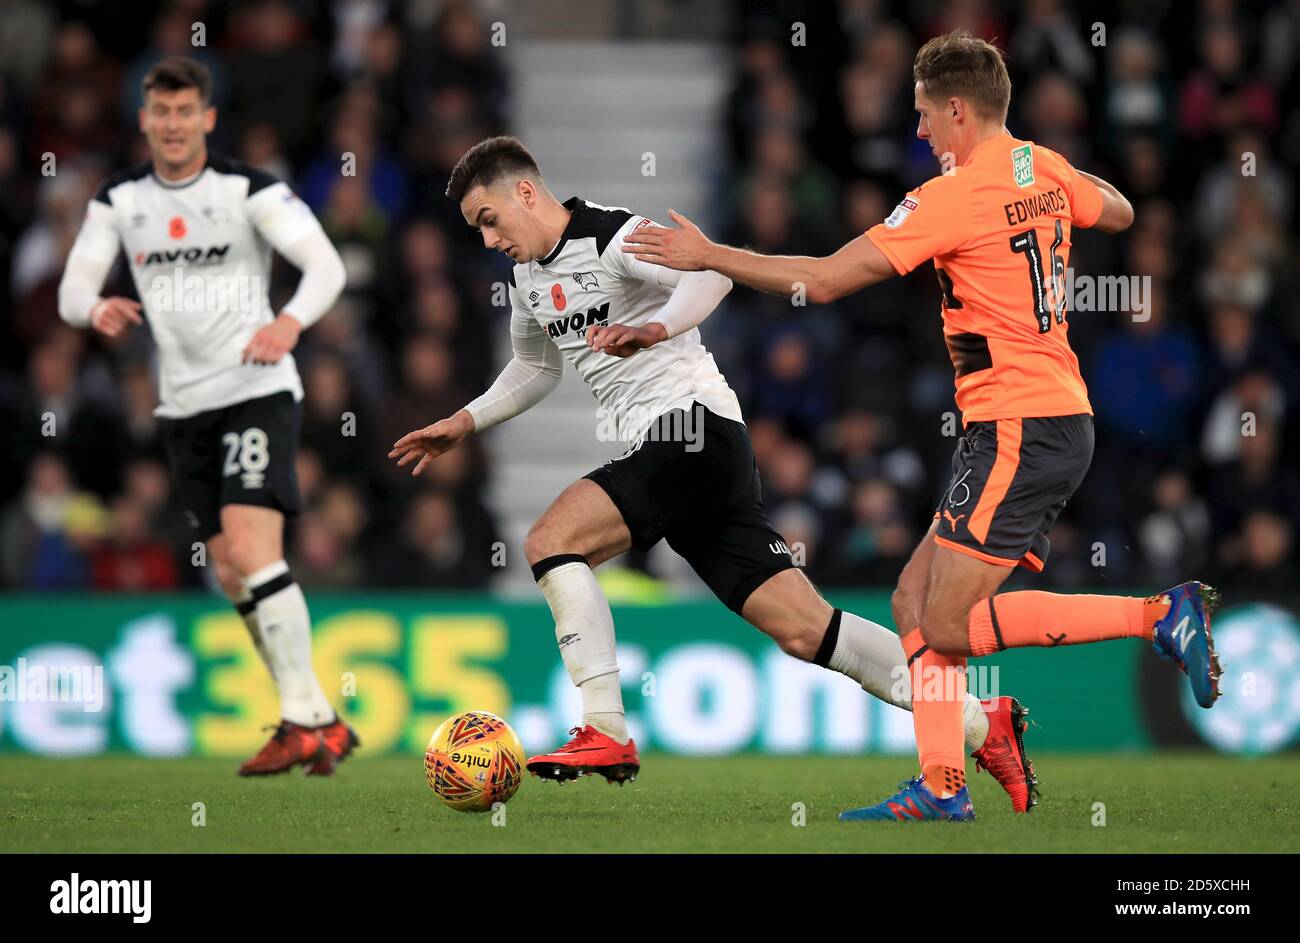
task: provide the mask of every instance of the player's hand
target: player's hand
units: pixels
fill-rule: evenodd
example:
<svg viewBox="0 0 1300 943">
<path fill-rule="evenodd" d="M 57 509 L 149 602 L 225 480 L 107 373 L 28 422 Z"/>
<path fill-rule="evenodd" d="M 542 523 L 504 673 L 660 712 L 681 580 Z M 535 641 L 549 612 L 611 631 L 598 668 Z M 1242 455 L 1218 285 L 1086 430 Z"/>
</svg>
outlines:
<svg viewBox="0 0 1300 943">
<path fill-rule="evenodd" d="M 667 329 L 662 323 L 653 322 L 643 327 L 615 324 L 594 327 L 586 332 L 586 343 L 591 349 L 617 357 L 625 358 L 640 350 L 653 346 L 668 338 Z"/>
<path fill-rule="evenodd" d="M 693 222 L 670 208 L 669 217 L 681 228 L 673 229 L 652 225 L 642 226 L 627 234 L 623 240 L 622 251 L 632 254 L 641 261 L 659 264 L 679 271 L 696 271 L 709 269 L 709 253 L 715 246 Z"/>
<path fill-rule="evenodd" d="M 141 307 L 139 302 L 123 297 L 102 298 L 92 309 L 90 315 L 90 323 L 95 330 L 108 337 L 115 338 L 119 336 L 131 326 L 142 324 Z"/>
<path fill-rule="evenodd" d="M 274 364 L 279 362 L 283 356 L 295 347 L 301 331 L 301 324 L 296 318 L 286 313 L 281 313 L 273 322 L 259 329 L 243 351 L 241 363 Z"/>
<path fill-rule="evenodd" d="M 397 441 L 387 456 L 391 459 L 397 459 L 397 466 L 405 466 L 418 458 L 418 462 L 412 470 L 412 476 L 418 476 L 432 459 L 456 446 L 463 437 L 473 431 L 473 420 L 469 413 L 462 409 L 453 416 L 407 434 Z"/>
</svg>

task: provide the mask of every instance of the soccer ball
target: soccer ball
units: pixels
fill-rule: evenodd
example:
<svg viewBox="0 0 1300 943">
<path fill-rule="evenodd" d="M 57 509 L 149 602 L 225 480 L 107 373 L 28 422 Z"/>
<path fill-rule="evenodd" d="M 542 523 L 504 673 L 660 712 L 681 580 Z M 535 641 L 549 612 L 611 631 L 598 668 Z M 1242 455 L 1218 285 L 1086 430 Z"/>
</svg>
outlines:
<svg viewBox="0 0 1300 943">
<path fill-rule="evenodd" d="M 502 718 L 485 711 L 470 711 L 450 717 L 437 728 L 426 747 L 425 760 L 426 779 L 434 794 L 447 806 L 458 811 L 471 812 L 489 812 L 495 803 L 508 801 L 518 789 L 522 779 L 524 764 L 523 748 L 516 734 Z"/>
</svg>

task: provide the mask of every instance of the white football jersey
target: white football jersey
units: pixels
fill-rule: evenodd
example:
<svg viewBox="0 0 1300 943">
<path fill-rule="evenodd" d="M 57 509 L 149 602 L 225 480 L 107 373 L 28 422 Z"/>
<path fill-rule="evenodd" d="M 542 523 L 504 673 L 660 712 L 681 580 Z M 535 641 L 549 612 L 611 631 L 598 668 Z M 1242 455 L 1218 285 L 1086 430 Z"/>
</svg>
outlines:
<svg viewBox="0 0 1300 943">
<path fill-rule="evenodd" d="M 563 203 L 572 216 L 560 240 L 545 258 L 514 266 L 511 278 L 512 331 L 517 337 L 554 345 L 575 366 L 600 403 L 599 421 L 619 440 L 635 444 L 658 416 L 697 401 L 718 415 L 743 423 L 738 399 L 700 339 L 698 327 L 625 358 L 594 351 L 584 341 L 588 328 L 617 323 L 640 327 L 653 318 L 669 299 L 681 273 L 658 265 L 642 262 L 621 250 L 623 235 L 652 221 L 621 208 L 598 206 L 575 197 Z"/>
<path fill-rule="evenodd" d="M 290 247 L 321 227 L 311 211 L 282 181 L 256 168 L 211 154 L 202 172 L 184 182 L 172 183 L 157 178 L 148 164 L 110 176 L 90 203 L 72 255 L 92 258 L 115 257 L 120 245 L 125 255 L 157 347 L 159 359 L 159 416 L 177 418 L 288 390 L 300 401 L 304 393 L 292 354 L 286 354 L 276 365 L 241 364 L 242 352 L 257 331 L 275 318 L 269 300 L 272 248 Z"/>
</svg>

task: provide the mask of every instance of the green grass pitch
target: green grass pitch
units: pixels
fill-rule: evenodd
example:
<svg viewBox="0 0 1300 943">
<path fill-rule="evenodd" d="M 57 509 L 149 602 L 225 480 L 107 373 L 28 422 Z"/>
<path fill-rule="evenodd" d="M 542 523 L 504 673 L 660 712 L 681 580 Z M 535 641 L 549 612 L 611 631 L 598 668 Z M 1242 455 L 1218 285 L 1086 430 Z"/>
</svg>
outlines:
<svg viewBox="0 0 1300 943">
<path fill-rule="evenodd" d="M 986 774 L 974 774 L 971 785 L 979 821 L 964 826 L 944 823 L 838 823 L 839 810 L 886 797 L 911 770 L 909 758 L 785 757 L 684 758 L 648 755 L 639 780 L 621 788 L 591 777 L 563 786 L 528 778 L 506 809 L 504 826 L 494 826 L 490 815 L 466 815 L 439 806 L 425 784 L 420 757 L 353 758 L 331 780 L 308 779 L 296 774 L 247 781 L 234 775 L 234 762 L 208 759 L 152 760 L 128 757 L 56 760 L 9 755 L 0 760 L 0 852 L 1175 852 L 1294 851 L 1300 847 L 1300 761 L 1294 755 L 1250 760 L 1207 755 L 1043 755 L 1036 759 L 1043 785 L 1042 803 L 1030 816 L 1011 816 L 1006 798 Z M 197 802 L 205 804 L 206 826 L 191 824 Z M 1096 825 L 1095 803 L 1104 803 L 1105 826 Z M 805 808 L 806 826 L 796 826 L 797 802 Z"/>
</svg>

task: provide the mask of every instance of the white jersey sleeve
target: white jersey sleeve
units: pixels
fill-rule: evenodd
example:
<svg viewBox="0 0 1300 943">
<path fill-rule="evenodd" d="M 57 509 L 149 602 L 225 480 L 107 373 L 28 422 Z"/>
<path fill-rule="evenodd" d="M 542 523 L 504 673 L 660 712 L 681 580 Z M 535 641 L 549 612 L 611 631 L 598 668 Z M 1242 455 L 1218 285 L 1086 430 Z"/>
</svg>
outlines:
<svg viewBox="0 0 1300 943">
<path fill-rule="evenodd" d="M 633 254 L 622 251 L 623 237 L 644 225 L 655 225 L 652 220 L 642 216 L 633 216 L 622 227 L 606 249 L 602 261 L 607 267 L 624 277 L 672 288 L 672 294 L 663 306 L 647 323 L 663 323 L 670 339 L 699 326 L 734 287 L 732 281 L 724 275 L 713 271 L 683 272 L 638 259 Z"/>
<path fill-rule="evenodd" d="M 558 384 L 563 374 L 563 356 L 542 326 L 517 297 L 517 289 L 512 285 L 509 292 L 512 306 L 510 332 L 513 356 L 489 389 L 465 407 L 473 419 L 476 431 L 482 431 L 526 411 L 546 397 Z"/>
<path fill-rule="evenodd" d="M 636 229 L 648 225 L 660 225 L 645 216 L 632 215 L 623 225 L 605 248 L 602 259 L 603 264 L 610 270 L 619 276 L 671 288 L 678 284 L 682 272 L 653 263 L 646 262 L 638 259 L 632 254 L 621 251 L 624 237 Z"/>
<path fill-rule="evenodd" d="M 88 204 L 85 218 L 67 260 L 58 291 L 58 308 L 60 317 L 67 323 L 75 327 L 84 328 L 90 326 L 91 311 L 101 299 L 100 293 L 110 270 L 118 255 L 121 245 L 112 206 L 93 198 Z"/>
<path fill-rule="evenodd" d="M 305 328 L 319 320 L 334 304 L 346 284 L 346 272 L 339 254 L 324 232 L 311 210 L 282 181 L 261 189 L 248 198 L 246 207 L 249 218 L 256 229 L 279 253 L 299 268 L 302 274 L 296 293 L 284 306 L 283 311 L 293 316 Z"/>
</svg>

